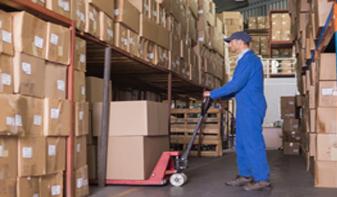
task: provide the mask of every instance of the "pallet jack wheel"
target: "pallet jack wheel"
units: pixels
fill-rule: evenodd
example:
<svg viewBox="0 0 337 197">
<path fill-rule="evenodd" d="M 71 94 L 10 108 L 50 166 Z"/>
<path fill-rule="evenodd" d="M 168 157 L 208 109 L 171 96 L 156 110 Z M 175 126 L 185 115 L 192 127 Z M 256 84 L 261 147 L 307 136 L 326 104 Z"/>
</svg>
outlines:
<svg viewBox="0 0 337 197">
<path fill-rule="evenodd" d="M 180 187 L 186 183 L 187 181 L 187 176 L 183 173 L 174 173 L 176 174 L 172 174 L 170 177 L 170 184 L 175 187 Z"/>
</svg>

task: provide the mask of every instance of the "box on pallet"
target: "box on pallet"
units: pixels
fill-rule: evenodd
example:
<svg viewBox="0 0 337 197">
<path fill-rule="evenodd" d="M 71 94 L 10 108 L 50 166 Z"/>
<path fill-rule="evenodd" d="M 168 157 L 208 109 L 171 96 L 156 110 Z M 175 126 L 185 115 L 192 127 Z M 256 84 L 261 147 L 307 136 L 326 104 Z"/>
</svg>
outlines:
<svg viewBox="0 0 337 197">
<path fill-rule="evenodd" d="M 15 40 L 14 44 L 15 48 L 15 51 L 19 52 L 23 52 L 27 54 L 39 57 L 43 59 L 46 55 L 46 51 L 47 23 L 26 12 L 12 12 L 13 20 L 13 24 L 15 24 L 13 27 L 13 33 Z"/>
<path fill-rule="evenodd" d="M 76 102 L 75 105 L 75 134 L 76 136 L 87 135 L 89 132 L 89 124 L 88 126 L 89 120 L 89 103 L 83 102 Z"/>
<path fill-rule="evenodd" d="M 79 101 L 83 102 L 87 99 L 85 99 L 86 93 L 85 78 L 85 74 L 84 72 L 74 71 L 74 84 L 75 98 L 74 96 L 75 101 Z"/>
<path fill-rule="evenodd" d="M 46 140 L 46 150 L 47 154 L 46 163 L 46 174 L 50 174 L 59 172 L 63 172 L 65 170 L 66 160 L 66 138 L 62 137 L 48 137 Z"/>
<path fill-rule="evenodd" d="M 70 18 L 71 14 L 70 13 L 71 8 L 71 4 L 70 0 L 61 0 L 63 1 L 55 0 L 46 0 L 46 7 L 51 10 L 55 12 L 68 18 Z"/>
<path fill-rule="evenodd" d="M 60 99 L 66 99 L 67 81 L 67 67 L 63 65 L 59 64 L 55 64 L 48 61 L 45 67 L 46 72 L 45 73 L 45 96 L 49 98 Z"/>
<path fill-rule="evenodd" d="M 335 161 L 315 161 L 315 186 L 318 187 L 332 187 L 336 188 L 337 186 L 337 162 Z"/>
<path fill-rule="evenodd" d="M 107 179 L 136 180 L 143 180 L 149 178 L 155 165 L 163 152 L 169 150 L 168 136 L 124 136 L 120 137 L 109 137 L 108 148 L 107 175 Z M 123 154 L 121 155 L 119 150 L 123 150 Z"/>
<path fill-rule="evenodd" d="M 0 196 L 5 197 L 14 197 L 18 196 L 16 194 L 16 180 L 15 178 L 13 179 L 1 179 L 0 182 Z"/>
<path fill-rule="evenodd" d="M 75 137 L 74 146 L 74 169 L 78 169 L 81 167 L 85 166 L 87 163 L 87 136 L 77 136 L 79 137 Z"/>
<path fill-rule="evenodd" d="M 75 185 L 76 187 L 75 192 L 75 196 L 85 196 L 89 195 L 89 186 L 88 171 L 88 167 L 86 164 L 85 166 L 78 168 L 75 172 Z"/>
<path fill-rule="evenodd" d="M 326 81 L 331 81 L 336 80 L 336 63 L 335 65 L 336 59 L 336 54 L 334 53 L 321 53 L 319 59 L 319 80 Z"/>
<path fill-rule="evenodd" d="M 2 25 L 1 25 L 0 29 L 1 33 L 0 38 L 0 53 L 2 54 L 13 55 L 14 51 L 13 40 L 13 22 L 12 17 L 10 14 L 0 10 L 0 21 Z"/>
<path fill-rule="evenodd" d="M 109 134 L 111 136 L 121 136 L 144 135 L 168 135 L 168 108 L 167 104 L 154 102 L 150 101 L 122 101 L 118 102 L 111 102 L 110 105 L 111 111 L 110 109 Z M 93 108 L 94 112 L 94 119 L 93 125 L 94 131 L 93 131 L 95 136 L 99 135 L 100 125 L 100 117 L 95 115 L 100 113 L 102 109 L 102 103 L 95 103 Z M 134 123 L 129 124 L 130 120 Z"/>
<path fill-rule="evenodd" d="M 17 179 L 17 195 L 20 196 L 36 196 L 40 194 L 40 178 L 38 177 L 22 177 Z"/>
<path fill-rule="evenodd" d="M 317 35 L 319 32 L 320 28 L 322 28 L 325 24 L 327 18 L 332 8 L 334 3 L 332 2 L 317 0 L 313 0 L 312 3 L 312 7 L 315 18 L 314 30 L 314 35 Z"/>
<path fill-rule="evenodd" d="M 70 63 L 70 41 L 71 37 L 69 29 L 62 26 L 47 22 L 47 40 L 46 51 L 46 55 L 45 59 L 49 60 L 49 61 L 67 65 Z"/>
<path fill-rule="evenodd" d="M 102 102 L 103 102 L 103 96 L 104 80 L 100 78 L 94 77 L 86 77 L 86 89 L 87 87 L 86 95 L 87 101 L 91 103 Z M 110 90 L 109 92 L 109 100 L 111 100 L 112 96 L 112 94 Z M 112 85 L 110 80 L 109 84 L 109 88 L 111 91 L 111 87 Z"/>
<path fill-rule="evenodd" d="M 337 86 L 336 81 L 320 81 L 319 83 L 318 102 L 318 106 L 321 107 L 337 107 Z"/>
<path fill-rule="evenodd" d="M 62 197 L 63 195 L 63 174 L 61 173 L 56 173 L 58 174 L 47 175 L 40 178 L 40 196 L 51 197 Z"/>
<path fill-rule="evenodd" d="M 295 118 L 296 116 L 296 110 L 295 101 L 295 97 L 281 97 L 281 118 Z"/>
<path fill-rule="evenodd" d="M 274 41 L 292 41 L 291 34 L 291 19 L 289 13 L 272 13 L 271 15 L 271 19 L 270 19 L 272 24 L 271 29 L 271 33 L 272 35 L 271 40 Z"/>
</svg>

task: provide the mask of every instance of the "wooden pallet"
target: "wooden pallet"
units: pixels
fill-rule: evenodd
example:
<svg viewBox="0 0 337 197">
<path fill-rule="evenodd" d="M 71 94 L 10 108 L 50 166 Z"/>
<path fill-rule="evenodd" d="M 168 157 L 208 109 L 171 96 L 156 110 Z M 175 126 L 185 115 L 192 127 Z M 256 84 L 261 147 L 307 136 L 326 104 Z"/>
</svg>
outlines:
<svg viewBox="0 0 337 197">
<path fill-rule="evenodd" d="M 221 133 L 222 123 L 222 111 L 218 109 L 210 109 L 204 121 L 200 132 L 195 140 L 193 149 L 191 152 L 191 156 L 209 156 L 213 157 L 222 156 L 222 137 Z M 171 146 L 175 148 L 172 150 L 183 150 L 189 142 L 191 138 L 200 116 L 200 109 L 171 109 L 171 123 L 170 138 Z M 205 147 L 211 147 L 215 147 L 210 150 L 204 150 Z"/>
</svg>

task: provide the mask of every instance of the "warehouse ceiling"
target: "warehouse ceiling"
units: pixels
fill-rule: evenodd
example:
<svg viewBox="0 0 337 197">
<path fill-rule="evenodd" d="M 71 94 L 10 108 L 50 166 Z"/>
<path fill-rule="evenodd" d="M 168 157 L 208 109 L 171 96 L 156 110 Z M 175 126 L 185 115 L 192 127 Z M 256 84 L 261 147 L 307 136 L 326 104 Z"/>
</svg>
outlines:
<svg viewBox="0 0 337 197">
<path fill-rule="evenodd" d="M 245 7 L 249 5 L 248 0 L 214 0 L 214 2 L 216 5 L 216 11 L 217 13 L 225 11 L 230 11 Z"/>
</svg>

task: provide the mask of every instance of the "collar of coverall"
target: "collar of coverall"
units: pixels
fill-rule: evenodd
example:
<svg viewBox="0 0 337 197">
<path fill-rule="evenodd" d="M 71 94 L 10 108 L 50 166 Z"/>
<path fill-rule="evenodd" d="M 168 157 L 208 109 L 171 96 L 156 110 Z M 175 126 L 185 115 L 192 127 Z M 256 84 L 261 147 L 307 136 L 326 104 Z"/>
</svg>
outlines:
<svg viewBox="0 0 337 197">
<path fill-rule="evenodd" d="M 251 50 L 248 48 L 244 50 L 237 56 L 236 64 L 237 63 L 238 63 L 241 58 L 249 51 Z"/>
</svg>

